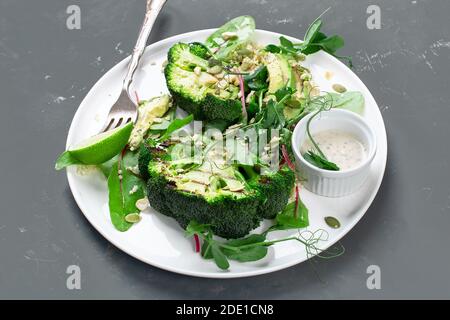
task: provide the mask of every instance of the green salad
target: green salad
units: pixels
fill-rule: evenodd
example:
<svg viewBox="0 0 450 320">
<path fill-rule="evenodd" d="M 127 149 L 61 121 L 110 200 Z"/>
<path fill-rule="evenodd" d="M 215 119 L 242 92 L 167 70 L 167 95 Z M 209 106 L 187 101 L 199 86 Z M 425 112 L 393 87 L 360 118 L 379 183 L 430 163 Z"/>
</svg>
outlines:
<svg viewBox="0 0 450 320">
<path fill-rule="evenodd" d="M 229 260 L 244 262 L 261 260 L 266 256 L 269 247 L 283 241 L 296 241 L 305 246 L 308 255 L 327 256 L 317 245 L 324 239 L 325 230 L 302 233 L 309 226 L 308 211 L 300 196 L 300 179 L 295 169 L 291 141 L 292 132 L 297 122 L 310 113 L 318 114 L 332 108 L 342 108 L 361 113 L 364 107 L 364 99 L 361 93 L 349 91 L 341 85 L 334 86 L 336 92 L 324 92 L 316 85 L 312 74 L 304 63 L 307 56 L 322 50 L 351 64 L 351 58 L 338 56 L 336 52 L 345 44 L 340 36 L 327 36 L 321 31 L 322 21 L 319 16 L 309 27 L 302 42 L 296 43 L 282 36 L 278 44 L 262 45 L 254 41 L 255 21 L 251 16 L 242 16 L 230 20 L 202 42 L 174 44 L 168 51 L 164 71 L 168 94 L 139 102 L 137 122 L 112 131 L 93 137 L 66 151 L 58 158 L 56 165 L 57 170 L 70 166 L 95 166 L 103 172 L 108 183 L 111 222 L 118 231 L 125 231 L 141 220 L 141 213 L 150 206 L 160 213 L 176 220 L 187 236 L 194 239 L 195 250 L 205 259 L 212 259 L 220 269 L 229 269 Z M 340 170 L 335 164 L 329 161 L 311 137 L 314 148 L 304 155 L 306 160 L 325 170 Z M 274 230 L 300 229 L 299 235 L 274 239 L 267 236 Z M 265 218 L 273 221 L 271 228 L 259 233 L 253 232 Z M 199 132 L 197 124 L 200 120 L 202 126 Z M 176 117 L 180 112 L 187 116 Z"/>
</svg>

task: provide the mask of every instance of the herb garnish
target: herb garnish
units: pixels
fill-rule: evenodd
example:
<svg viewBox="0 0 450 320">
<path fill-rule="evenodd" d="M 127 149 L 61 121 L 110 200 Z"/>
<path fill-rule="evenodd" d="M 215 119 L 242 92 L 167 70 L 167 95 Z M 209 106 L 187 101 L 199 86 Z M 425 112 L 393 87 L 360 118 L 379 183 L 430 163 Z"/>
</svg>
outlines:
<svg viewBox="0 0 450 320">
<path fill-rule="evenodd" d="M 274 53 L 284 53 L 298 58 L 302 58 L 302 55 L 309 55 L 322 50 L 339 59 L 346 60 L 350 67 L 353 67 L 352 61 L 351 57 L 345 56 L 337 56 L 336 51 L 344 46 L 344 39 L 340 36 L 336 35 L 329 37 L 324 34 L 321 29 L 323 23 L 321 17 L 331 8 L 327 8 L 309 27 L 304 36 L 304 41 L 300 43 L 293 43 L 285 37 L 280 37 L 280 46 L 272 45 L 266 46 L 265 50 Z"/>
<path fill-rule="evenodd" d="M 252 234 L 244 238 L 222 241 L 215 239 L 211 226 L 207 224 L 200 224 L 195 221 L 191 221 L 186 228 L 185 236 L 192 237 L 197 236 L 202 242 L 200 253 L 204 259 L 213 259 L 216 264 L 220 269 L 225 270 L 229 269 L 229 260 L 235 260 L 241 262 L 248 262 L 261 260 L 267 255 L 269 247 L 277 243 L 288 241 L 297 241 L 301 243 L 305 246 L 308 258 L 315 256 L 323 258 L 330 258 L 342 255 L 344 252 L 343 247 L 335 252 L 318 248 L 318 243 L 324 241 L 328 241 L 328 232 L 322 229 L 312 232 L 307 230 L 299 231 L 298 235 L 272 240 L 267 240 L 267 234 L 271 231 L 278 230 L 297 229 L 303 226 L 292 219 L 292 203 L 285 208 L 287 218 L 283 215 L 277 221 L 277 225 L 260 234 Z"/>
<path fill-rule="evenodd" d="M 316 142 L 312 136 L 310 129 L 310 124 L 313 119 L 320 113 L 325 110 L 329 110 L 332 108 L 332 104 L 328 106 L 324 104 L 308 119 L 306 127 L 306 131 L 309 139 L 315 150 L 309 150 L 307 153 L 303 154 L 303 158 L 310 163 L 317 167 L 325 170 L 334 171 L 338 171 L 341 169 L 334 163 L 329 161 Z"/>
<path fill-rule="evenodd" d="M 268 72 L 267 67 L 264 65 L 258 68 L 252 73 L 248 75 L 244 76 L 245 85 L 246 89 L 252 90 L 255 91 L 259 91 L 265 89 L 267 89 L 269 85 L 267 81 L 268 77 Z"/>
</svg>

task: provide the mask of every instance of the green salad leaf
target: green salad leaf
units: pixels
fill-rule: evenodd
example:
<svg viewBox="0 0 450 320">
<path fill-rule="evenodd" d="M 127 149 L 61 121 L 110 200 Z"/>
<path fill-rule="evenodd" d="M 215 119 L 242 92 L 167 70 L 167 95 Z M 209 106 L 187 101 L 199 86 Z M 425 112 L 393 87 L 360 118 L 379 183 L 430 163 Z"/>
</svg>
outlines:
<svg viewBox="0 0 450 320">
<path fill-rule="evenodd" d="M 56 162 L 55 167 L 56 170 L 60 170 L 69 166 L 74 165 L 80 165 L 84 163 L 80 161 L 72 155 L 70 151 L 65 151 L 65 152 L 61 154 L 58 158 Z"/>
<path fill-rule="evenodd" d="M 145 187 L 145 183 L 126 168 L 137 166 L 137 154 L 129 151 L 123 156 L 119 156 L 119 158 L 112 166 L 108 179 L 109 201 L 109 207 L 111 220 L 115 228 L 120 231 L 127 231 L 133 224 L 125 220 L 125 218 L 128 214 L 139 213 L 139 209 L 135 206 L 137 201 L 145 197 L 144 189 Z"/>
<path fill-rule="evenodd" d="M 178 118 L 173 120 L 168 126 L 165 132 L 164 133 L 159 139 L 160 142 L 167 140 L 172 134 L 174 132 L 177 130 L 182 128 L 192 122 L 194 118 L 192 114 L 190 114 L 190 115 L 184 118 Z"/>
<path fill-rule="evenodd" d="M 329 93 L 333 101 L 333 108 L 337 108 L 344 109 L 354 112 L 361 115 L 364 113 L 365 104 L 365 100 L 363 94 L 358 91 L 348 91 L 343 93 Z"/>
<path fill-rule="evenodd" d="M 253 234 L 249 236 L 241 239 L 234 239 L 227 242 L 225 244 L 230 247 L 240 249 L 236 251 L 226 247 L 222 249 L 227 258 L 241 262 L 246 262 L 257 261 L 262 259 L 266 256 L 268 251 L 268 247 L 263 245 L 251 246 L 254 244 L 263 243 L 266 239 L 265 235 L 261 234 Z"/>
<path fill-rule="evenodd" d="M 324 157 L 318 154 L 311 150 L 309 150 L 309 151 L 303 154 L 303 158 L 310 163 L 315 166 L 322 169 L 332 171 L 338 171 L 341 169 L 334 163 L 329 161 Z"/>
<path fill-rule="evenodd" d="M 305 228 L 309 226 L 308 210 L 304 203 L 298 198 L 297 205 L 297 211 L 295 210 L 296 202 L 294 201 L 290 203 L 285 207 L 283 211 L 276 216 L 276 224 L 274 229 L 281 230 L 294 229 Z"/>
<path fill-rule="evenodd" d="M 280 43 L 279 46 L 271 44 L 266 46 L 265 50 L 274 53 L 281 53 L 298 57 L 301 55 L 309 55 L 322 50 L 337 58 L 347 61 L 350 67 L 353 66 L 351 58 L 346 56 L 339 56 L 335 53 L 343 47 L 345 43 L 343 38 L 341 36 L 335 35 L 329 37 L 322 32 L 321 31 L 323 23 L 321 19 L 322 15 L 328 11 L 328 9 L 315 20 L 311 24 L 308 28 L 304 36 L 304 41 L 300 43 L 294 43 L 283 36 L 279 38 Z"/>
<path fill-rule="evenodd" d="M 252 74 L 246 75 L 243 77 L 246 88 L 251 90 L 256 91 L 267 89 L 269 85 L 267 79 L 268 81 L 268 72 L 267 67 L 263 65 L 256 69 Z"/>
<path fill-rule="evenodd" d="M 255 21 L 251 16 L 244 15 L 235 18 L 229 21 L 222 26 L 208 37 L 205 44 L 210 50 L 218 48 L 214 58 L 221 60 L 227 60 L 234 51 L 241 45 L 247 42 L 253 34 L 255 30 Z M 230 37 L 224 37 L 228 33 Z"/>
</svg>

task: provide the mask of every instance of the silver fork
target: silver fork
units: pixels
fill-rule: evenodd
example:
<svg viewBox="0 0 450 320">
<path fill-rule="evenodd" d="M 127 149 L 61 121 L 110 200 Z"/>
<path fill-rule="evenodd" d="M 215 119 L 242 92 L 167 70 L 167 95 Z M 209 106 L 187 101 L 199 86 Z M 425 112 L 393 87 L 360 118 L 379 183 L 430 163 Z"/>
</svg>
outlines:
<svg viewBox="0 0 450 320">
<path fill-rule="evenodd" d="M 167 0 L 147 0 L 146 14 L 134 49 L 129 63 L 127 72 L 123 82 L 122 90 L 118 99 L 111 108 L 104 126 L 100 132 L 105 132 L 117 128 L 131 121 L 137 121 L 138 115 L 137 107 L 131 98 L 129 92 L 129 88 L 133 80 L 134 74 L 138 66 L 145 49 L 147 40 L 150 34 L 155 21 L 162 8 Z"/>
</svg>

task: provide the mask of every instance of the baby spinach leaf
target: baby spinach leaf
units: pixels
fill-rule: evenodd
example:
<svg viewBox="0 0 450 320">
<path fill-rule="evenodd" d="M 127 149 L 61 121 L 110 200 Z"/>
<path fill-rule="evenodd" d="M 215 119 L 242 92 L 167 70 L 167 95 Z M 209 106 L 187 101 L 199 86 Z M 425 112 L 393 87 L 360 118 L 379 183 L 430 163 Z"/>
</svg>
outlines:
<svg viewBox="0 0 450 320">
<path fill-rule="evenodd" d="M 137 154 L 132 152 L 127 152 L 123 158 L 118 160 L 112 167 L 108 178 L 109 200 L 109 207 L 111 220 L 116 229 L 120 231 L 127 231 L 133 224 L 126 221 L 125 218 L 129 213 L 140 213 L 135 204 L 137 200 L 144 198 L 144 189 L 145 185 L 142 180 L 131 173 L 125 168 L 135 166 L 137 163 Z M 119 176 L 123 177 L 121 180 Z"/>
<path fill-rule="evenodd" d="M 267 255 L 268 249 L 264 243 L 266 239 L 266 236 L 262 234 L 253 234 L 249 236 L 241 239 L 234 239 L 229 241 L 224 244 L 227 246 L 222 248 L 223 253 L 230 259 L 238 261 L 243 262 L 257 261 L 263 258 Z M 233 247 L 239 250 L 232 250 L 226 247 Z"/>
<path fill-rule="evenodd" d="M 295 201 L 288 204 L 283 210 L 283 211 L 276 216 L 276 221 L 277 223 L 273 229 L 280 230 L 295 229 L 304 228 L 309 226 L 308 209 L 300 199 L 298 199 L 297 209 L 297 213 L 295 215 L 295 205 L 296 205 Z"/>
<path fill-rule="evenodd" d="M 216 264 L 219 268 L 223 270 L 227 270 L 229 267 L 229 263 L 226 256 L 225 255 L 221 250 L 218 244 L 214 242 L 212 242 L 211 245 L 211 253 Z"/>
<path fill-rule="evenodd" d="M 203 241 L 203 243 L 201 249 L 201 256 L 205 259 L 213 259 L 213 257 L 211 249 L 211 240 L 205 238 Z"/>
<path fill-rule="evenodd" d="M 55 169 L 58 170 L 60 170 L 72 165 L 74 165 L 83 164 L 83 163 L 73 156 L 70 151 L 66 151 L 59 156 L 55 165 Z"/>
<path fill-rule="evenodd" d="M 215 58 L 221 60 L 225 60 L 229 57 L 231 53 L 235 51 L 239 46 L 248 41 L 253 34 L 255 29 L 255 23 L 254 19 L 250 16 L 241 16 L 235 18 L 231 20 L 226 23 L 207 38 L 205 45 L 210 49 L 219 48 L 215 54 Z M 223 35 L 225 32 L 234 33 L 237 35 L 227 40 L 224 39 Z"/>
<path fill-rule="evenodd" d="M 98 167 L 102 172 L 106 178 L 108 178 L 112 170 L 113 165 L 117 162 L 119 155 L 118 155 L 113 158 L 109 160 L 102 164 L 98 165 Z"/>
<path fill-rule="evenodd" d="M 246 262 L 257 261 L 263 259 L 267 254 L 268 250 L 267 246 L 263 245 L 259 245 L 257 246 L 253 246 L 246 248 L 240 249 L 239 251 L 235 251 L 224 248 L 222 250 L 228 259 L 235 260 L 241 262 Z"/>
<path fill-rule="evenodd" d="M 357 91 L 348 91 L 341 94 L 337 93 L 329 93 L 332 99 L 333 108 L 337 108 L 349 110 L 361 115 L 364 113 L 365 101 L 364 97 L 362 93 Z"/>
<path fill-rule="evenodd" d="M 264 242 L 266 239 L 265 235 L 261 234 L 252 234 L 244 238 L 238 239 L 233 239 L 226 242 L 226 245 L 234 247 L 238 247 L 251 244 L 257 243 Z"/>
</svg>

